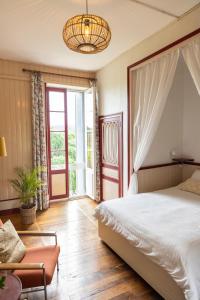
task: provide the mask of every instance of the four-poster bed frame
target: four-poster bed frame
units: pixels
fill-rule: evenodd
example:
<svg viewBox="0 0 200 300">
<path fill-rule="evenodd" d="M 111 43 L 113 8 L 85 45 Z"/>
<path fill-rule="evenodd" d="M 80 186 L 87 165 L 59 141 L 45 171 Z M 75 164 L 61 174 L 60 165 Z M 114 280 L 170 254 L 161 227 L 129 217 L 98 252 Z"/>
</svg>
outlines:
<svg viewBox="0 0 200 300">
<path fill-rule="evenodd" d="M 99 238 L 104 242 L 116 253 L 135 271 L 166 300 L 184 300 L 185 298 L 181 289 L 167 272 L 161 267 L 155 263 L 147 256 L 142 253 L 120 234 L 114 231 L 109 227 L 98 221 Z"/>
<path fill-rule="evenodd" d="M 166 300 L 184 300 L 185 298 L 182 290 L 172 278 L 167 271 L 157 264 L 153 262 L 150 258 L 141 252 L 138 248 L 134 246 L 125 238 L 120 234 L 116 232 L 108 226 L 107 226 L 100 221 L 98 221 L 98 228 L 99 236 L 103 242 L 105 242 L 116 253 L 135 271 Z M 177 162 L 172 162 L 167 164 L 161 164 L 149 166 L 142 167 L 140 170 L 154 169 L 159 168 L 167 167 L 181 164 Z M 200 163 L 196 162 L 185 162 L 183 165 L 193 166 L 200 167 Z"/>
<path fill-rule="evenodd" d="M 186 299 L 182 290 L 167 272 L 161 267 L 157 264 L 152 261 L 149 257 L 145 255 L 120 234 L 115 232 L 109 227 L 105 225 L 100 221 L 98 221 L 99 237 L 111 248 L 147 282 L 163 297 L 168 300 L 181 300 Z M 200 33 L 200 28 L 172 43 L 150 55 L 135 63 L 131 65 L 127 68 L 128 88 L 128 182 L 132 173 L 131 158 L 131 147 L 132 141 L 131 137 L 132 133 L 131 128 L 131 95 L 130 74 L 132 69 L 137 66 L 163 52 L 168 50 L 190 38 Z M 171 166 L 180 164 L 177 162 L 169 162 L 171 163 L 142 167 L 140 170 L 150 169 Z M 192 162 L 185 162 L 186 165 L 200 166 L 200 163 Z"/>
<path fill-rule="evenodd" d="M 176 46 L 193 37 L 196 35 L 200 34 L 200 28 L 198 28 L 198 29 L 177 40 L 172 43 L 171 43 L 155 52 L 132 64 L 127 67 L 127 96 L 128 94 L 127 108 L 128 136 L 128 183 L 130 180 L 130 176 L 132 172 L 132 167 L 131 156 L 132 146 L 131 148 L 132 142 L 132 137 L 131 122 L 132 118 L 131 113 L 132 112 L 131 107 L 131 88 L 132 88 L 130 80 L 131 78 L 131 71 L 136 67 L 137 67 L 147 61 L 150 60 L 156 56 L 163 53 L 168 50 Z"/>
</svg>

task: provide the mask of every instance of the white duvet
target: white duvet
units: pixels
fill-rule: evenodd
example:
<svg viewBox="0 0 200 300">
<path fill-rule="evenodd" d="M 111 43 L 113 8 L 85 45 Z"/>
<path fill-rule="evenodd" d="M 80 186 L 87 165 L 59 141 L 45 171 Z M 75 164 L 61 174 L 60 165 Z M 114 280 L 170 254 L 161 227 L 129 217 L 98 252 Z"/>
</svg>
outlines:
<svg viewBox="0 0 200 300">
<path fill-rule="evenodd" d="M 186 299 L 195 300 L 200 300 L 200 196 L 187 192 L 182 191 L 177 188 L 169 188 L 171 189 L 161 190 L 156 192 L 133 195 L 118 199 L 106 201 L 100 204 L 96 209 L 95 216 L 105 224 L 128 239 L 145 254 L 150 256 L 152 260 L 167 270 L 184 292 Z"/>
</svg>

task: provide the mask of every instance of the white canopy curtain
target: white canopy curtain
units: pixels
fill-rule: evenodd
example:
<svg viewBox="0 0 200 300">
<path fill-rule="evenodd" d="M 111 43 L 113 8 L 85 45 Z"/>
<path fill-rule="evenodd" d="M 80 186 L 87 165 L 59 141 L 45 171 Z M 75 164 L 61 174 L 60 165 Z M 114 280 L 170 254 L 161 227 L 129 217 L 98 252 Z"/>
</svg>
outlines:
<svg viewBox="0 0 200 300">
<path fill-rule="evenodd" d="M 200 96 L 200 36 L 199 36 L 188 43 L 181 49 L 184 59 L 187 65 L 195 84 L 199 94 Z"/>
<path fill-rule="evenodd" d="M 134 172 L 131 177 L 128 193 L 130 194 L 134 194 L 138 192 L 137 172 L 142 165 L 149 150 L 158 127 L 165 105 L 174 77 L 178 59 L 179 57 L 179 49 L 170 52 L 134 71 L 136 76 L 135 87 L 135 114 L 133 132 L 133 164 Z"/>
</svg>

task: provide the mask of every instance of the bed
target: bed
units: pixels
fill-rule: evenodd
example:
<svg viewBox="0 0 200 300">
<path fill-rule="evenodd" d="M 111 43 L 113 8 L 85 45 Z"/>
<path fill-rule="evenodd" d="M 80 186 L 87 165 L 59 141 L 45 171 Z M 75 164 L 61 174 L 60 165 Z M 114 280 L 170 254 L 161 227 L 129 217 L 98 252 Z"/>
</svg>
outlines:
<svg viewBox="0 0 200 300">
<path fill-rule="evenodd" d="M 181 299 L 195 300 L 200 299 L 200 215 L 200 196 L 193 193 L 182 191 L 177 187 L 173 187 L 165 190 L 128 196 L 123 198 L 106 201 L 100 204 L 96 209 L 95 215 L 98 219 L 99 231 L 100 238 L 109 246 L 158 292 L 161 296 L 168 300 L 183 300 Z"/>
</svg>

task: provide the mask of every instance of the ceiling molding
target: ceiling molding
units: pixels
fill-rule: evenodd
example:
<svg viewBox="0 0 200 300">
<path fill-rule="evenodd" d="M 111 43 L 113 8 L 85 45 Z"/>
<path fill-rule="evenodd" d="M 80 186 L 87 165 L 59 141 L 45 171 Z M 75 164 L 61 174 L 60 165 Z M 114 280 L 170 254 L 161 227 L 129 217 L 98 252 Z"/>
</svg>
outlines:
<svg viewBox="0 0 200 300">
<path fill-rule="evenodd" d="M 179 19 L 184 17 L 185 16 L 189 14 L 193 11 L 199 8 L 200 6 L 200 2 L 187 11 L 180 16 Z"/>
<path fill-rule="evenodd" d="M 180 17 L 176 15 L 164 10 L 157 7 L 143 2 L 144 1 L 138 0 L 129 0 L 131 1 L 143 6 L 144 6 L 155 11 L 159 12 L 172 17 L 177 19 Z"/>
<path fill-rule="evenodd" d="M 178 22 L 188 14 L 194 15 L 194 22 L 198 24 L 199 16 L 199 10 L 198 5 L 200 0 L 169 0 L 165 1 L 157 0 L 101 0 L 103 1 L 93 0 L 91 8 L 97 14 L 108 20 L 110 26 L 112 31 L 112 39 L 109 47 L 102 52 L 95 55 L 82 55 L 69 50 L 65 45 L 62 38 L 62 31 L 65 21 L 83 8 L 80 0 L 61 0 L 57 1 L 25 0 L 13 0 L 11 1 L 4 1 L 4 5 L 0 11 L 0 27 L 6 29 L 0 31 L 0 58 L 6 60 L 20 61 L 32 64 L 50 65 L 54 67 L 80 70 L 87 71 L 96 71 L 101 69 L 125 52 L 137 45 L 147 38 L 173 23 Z M 193 24 L 188 24 L 188 28 L 194 28 Z M 123 20 L 123 27 L 119 20 Z M 15 33 L 13 36 L 13 28 L 15 28 Z M 145 7 L 145 2 L 150 5 Z"/>
</svg>

